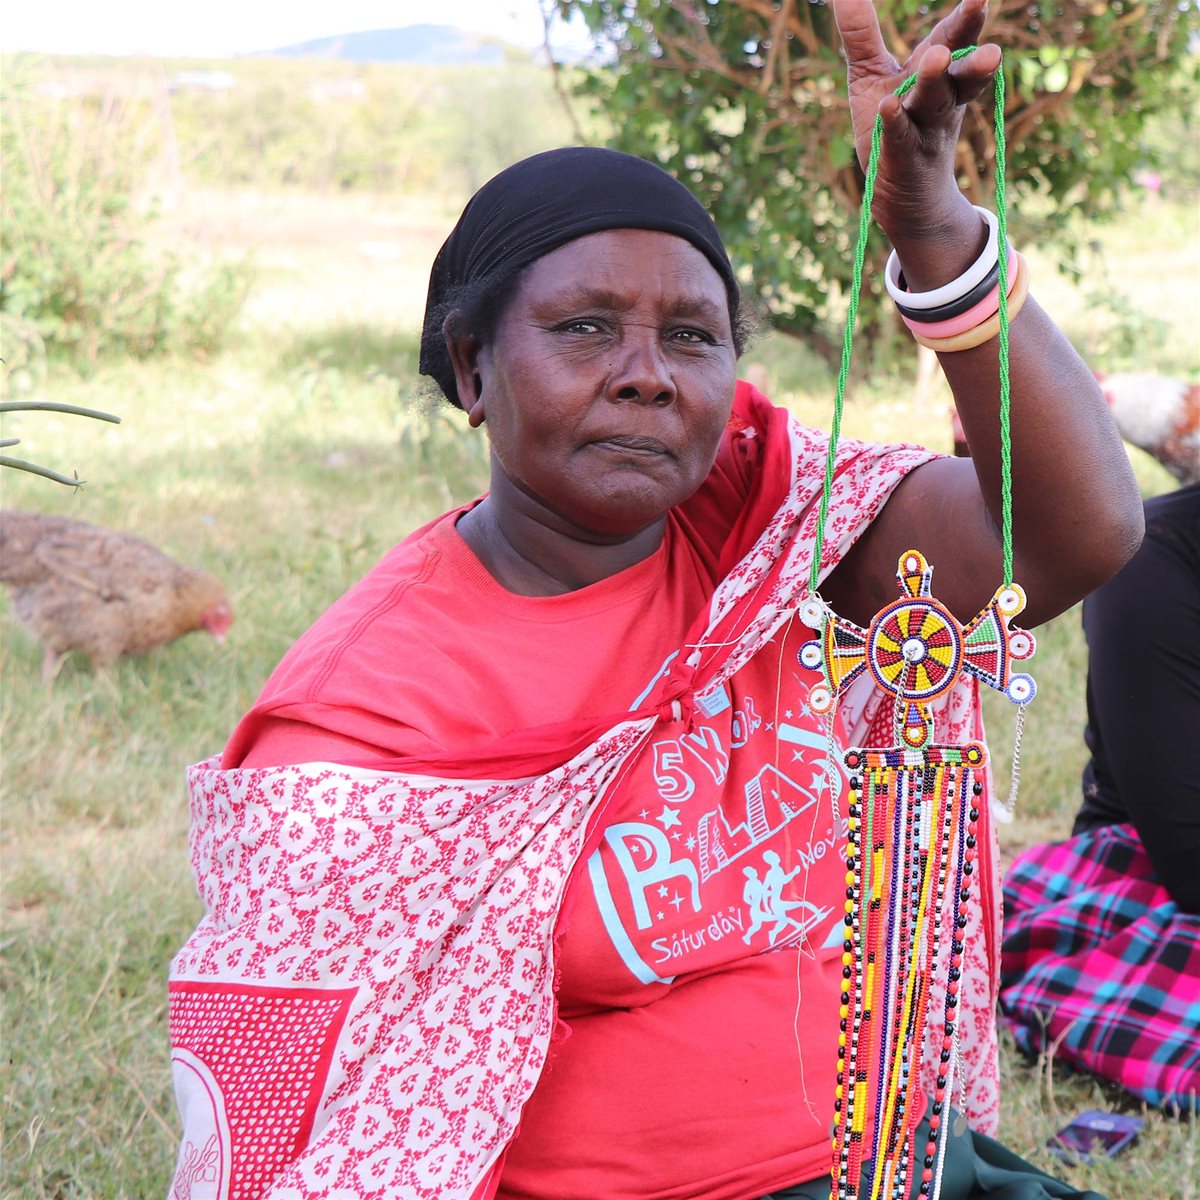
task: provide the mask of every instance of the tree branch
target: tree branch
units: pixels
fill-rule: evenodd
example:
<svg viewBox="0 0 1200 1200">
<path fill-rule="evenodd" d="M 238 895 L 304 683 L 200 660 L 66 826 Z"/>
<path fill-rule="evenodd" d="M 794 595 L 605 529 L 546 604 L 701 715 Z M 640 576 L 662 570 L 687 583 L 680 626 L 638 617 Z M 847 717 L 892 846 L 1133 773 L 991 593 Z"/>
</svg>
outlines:
<svg viewBox="0 0 1200 1200">
<path fill-rule="evenodd" d="M 574 139 L 578 144 L 583 145 L 587 143 L 573 106 L 563 84 L 561 68 L 553 53 L 550 39 L 551 27 L 554 14 L 554 0 L 541 0 L 540 11 L 543 23 L 543 47 L 549 65 L 553 90 L 568 120 Z"/>
</svg>

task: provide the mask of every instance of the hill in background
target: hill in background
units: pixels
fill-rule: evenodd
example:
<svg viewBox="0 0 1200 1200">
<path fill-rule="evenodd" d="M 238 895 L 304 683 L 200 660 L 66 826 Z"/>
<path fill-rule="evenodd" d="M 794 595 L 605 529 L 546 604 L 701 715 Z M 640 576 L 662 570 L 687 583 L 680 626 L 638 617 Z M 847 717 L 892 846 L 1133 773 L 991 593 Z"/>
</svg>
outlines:
<svg viewBox="0 0 1200 1200">
<path fill-rule="evenodd" d="M 448 25 L 418 24 L 399 28 L 380 29 L 341 34 L 302 42 L 262 52 L 255 57 L 318 58 L 363 63 L 404 63 L 437 66 L 462 65 L 500 66 L 515 56 L 527 59 L 527 53 L 516 49 L 497 39 L 489 38 Z"/>
</svg>

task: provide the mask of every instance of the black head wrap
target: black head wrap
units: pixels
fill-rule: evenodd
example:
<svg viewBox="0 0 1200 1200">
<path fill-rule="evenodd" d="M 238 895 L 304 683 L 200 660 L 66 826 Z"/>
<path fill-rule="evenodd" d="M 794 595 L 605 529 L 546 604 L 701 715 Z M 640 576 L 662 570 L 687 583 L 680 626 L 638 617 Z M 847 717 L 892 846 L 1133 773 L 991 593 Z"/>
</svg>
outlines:
<svg viewBox="0 0 1200 1200">
<path fill-rule="evenodd" d="M 465 285 L 502 274 L 509 277 L 551 251 L 578 237 L 608 229 L 631 228 L 663 231 L 685 238 L 706 255 L 726 285 L 731 322 L 736 328 L 739 291 L 728 256 L 712 218 L 688 188 L 655 164 L 622 152 L 596 147 L 569 147 L 544 152 L 515 163 L 492 178 L 473 196 L 435 259 L 430 278 L 420 358 L 420 373 L 432 376 L 452 402 L 459 404 L 453 372 L 444 349 L 440 324 L 455 293 Z"/>
</svg>

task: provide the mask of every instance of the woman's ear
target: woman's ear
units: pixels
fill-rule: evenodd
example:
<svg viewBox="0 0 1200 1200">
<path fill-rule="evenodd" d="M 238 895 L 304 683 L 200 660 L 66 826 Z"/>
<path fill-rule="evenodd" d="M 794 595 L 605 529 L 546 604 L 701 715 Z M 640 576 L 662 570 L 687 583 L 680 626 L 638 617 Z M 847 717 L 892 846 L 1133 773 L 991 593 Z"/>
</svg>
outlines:
<svg viewBox="0 0 1200 1200">
<path fill-rule="evenodd" d="M 459 312 L 455 310 L 448 314 L 442 326 L 442 330 L 449 357 L 454 370 L 457 391 L 461 407 L 467 412 L 470 425 L 475 428 L 483 424 L 485 418 L 482 374 L 480 360 L 486 349 L 476 336 L 460 332 L 458 328 Z"/>
</svg>

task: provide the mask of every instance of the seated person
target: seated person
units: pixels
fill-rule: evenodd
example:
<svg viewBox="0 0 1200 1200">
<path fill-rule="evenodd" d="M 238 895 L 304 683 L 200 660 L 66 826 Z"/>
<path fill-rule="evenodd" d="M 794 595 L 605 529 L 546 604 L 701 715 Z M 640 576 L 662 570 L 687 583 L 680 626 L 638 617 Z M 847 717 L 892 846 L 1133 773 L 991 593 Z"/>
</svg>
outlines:
<svg viewBox="0 0 1200 1200">
<path fill-rule="evenodd" d="M 1083 803 L 1068 842 L 1034 847 L 1017 858 L 1006 880 L 1001 1005 L 1022 1048 L 1031 1053 L 1061 1038 L 1055 1058 L 1118 1083 L 1151 1103 L 1193 1110 L 1200 1082 L 1200 777 L 1190 757 L 1200 731 L 1200 484 L 1191 484 L 1145 502 L 1146 540 L 1128 565 L 1084 602 L 1083 620 L 1089 651 L 1086 742 L 1093 754 L 1083 773 Z"/>
</svg>

